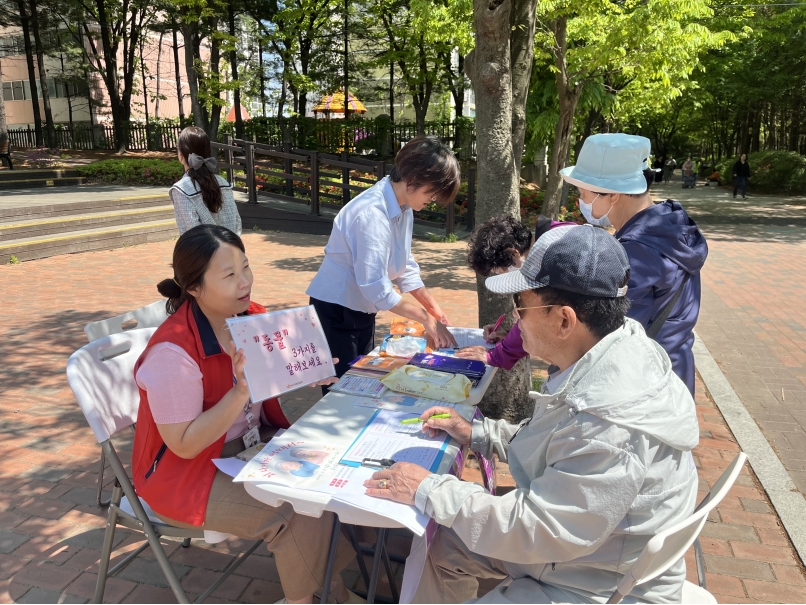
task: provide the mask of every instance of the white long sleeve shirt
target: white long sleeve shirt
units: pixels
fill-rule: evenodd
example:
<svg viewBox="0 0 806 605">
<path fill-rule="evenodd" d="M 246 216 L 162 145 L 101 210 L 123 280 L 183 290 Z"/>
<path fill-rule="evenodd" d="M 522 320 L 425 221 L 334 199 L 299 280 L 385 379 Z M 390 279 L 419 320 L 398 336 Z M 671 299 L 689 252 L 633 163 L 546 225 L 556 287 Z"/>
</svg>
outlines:
<svg viewBox="0 0 806 605">
<path fill-rule="evenodd" d="M 420 276 L 420 269 L 411 252 L 413 213 L 410 208 L 398 204 L 390 179 L 386 177 L 349 202 L 336 216 L 331 234 L 325 249 L 325 258 L 306 292 L 311 297 L 366 313 L 375 313 L 393 308 L 403 297 L 392 288 L 395 283 L 402 294 L 424 286 Z"/>
</svg>

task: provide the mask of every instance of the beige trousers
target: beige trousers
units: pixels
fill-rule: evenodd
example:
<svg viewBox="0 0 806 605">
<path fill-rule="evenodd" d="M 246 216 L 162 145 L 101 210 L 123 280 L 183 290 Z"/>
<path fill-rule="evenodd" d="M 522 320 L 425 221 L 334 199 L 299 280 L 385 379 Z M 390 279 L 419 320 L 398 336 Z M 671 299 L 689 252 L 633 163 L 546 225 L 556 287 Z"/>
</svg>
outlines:
<svg viewBox="0 0 806 605">
<path fill-rule="evenodd" d="M 477 597 L 479 578 L 488 579 L 492 578 L 504 580 L 508 575 L 500 561 L 472 553 L 452 529 L 440 526 L 437 531 L 430 547 L 420 582 L 412 600 L 413 603 L 461 603 Z"/>
<path fill-rule="evenodd" d="M 477 599 L 479 579 L 495 579 L 503 581 L 508 575 L 505 562 L 471 552 L 462 540 L 452 529 L 441 526 L 437 531 L 430 548 L 421 579 L 412 601 L 414 603 L 551 603 L 584 603 L 588 602 L 579 595 L 554 587 L 550 587 L 535 581 L 516 581 L 507 587 L 499 586 L 481 598 Z"/>
<path fill-rule="evenodd" d="M 290 599 L 297 600 L 322 590 L 335 516 L 326 511 L 320 518 L 298 515 L 288 503 L 276 508 L 260 502 L 248 494 L 241 483 L 233 483 L 232 478 L 217 470 L 210 494 L 203 529 L 228 533 L 243 539 L 255 540 L 262 539 L 274 556 L 285 596 Z M 334 578 L 351 560 L 356 554 L 343 534 L 339 540 L 334 572 Z M 240 439 L 226 444 L 221 456 L 232 456 L 244 449 Z M 183 523 L 164 518 L 166 522 L 179 527 L 193 527 Z"/>
</svg>

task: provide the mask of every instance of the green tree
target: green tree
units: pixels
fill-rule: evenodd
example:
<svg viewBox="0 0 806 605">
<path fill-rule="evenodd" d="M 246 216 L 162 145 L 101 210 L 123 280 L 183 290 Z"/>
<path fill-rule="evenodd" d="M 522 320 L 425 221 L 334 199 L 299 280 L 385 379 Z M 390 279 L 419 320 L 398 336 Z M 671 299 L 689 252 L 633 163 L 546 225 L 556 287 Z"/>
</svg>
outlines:
<svg viewBox="0 0 806 605">
<path fill-rule="evenodd" d="M 549 170 L 549 176 L 542 213 L 557 217 L 561 198 L 562 181 L 559 172 L 569 159 L 576 111 L 584 88 L 590 82 L 620 82 L 622 91 L 632 88 L 652 91 L 672 98 L 679 95 L 683 84 L 697 66 L 699 54 L 706 49 L 718 47 L 734 37 L 730 32 L 713 32 L 700 22 L 713 14 L 706 0 L 630 0 L 614 3 L 603 0 L 551 0 L 541 4 L 537 41 L 542 53 L 551 56 L 558 99 L 558 116 L 554 133 Z"/>
<path fill-rule="evenodd" d="M 64 0 L 59 13 L 62 18 L 62 27 L 71 35 L 76 48 L 80 49 L 89 72 L 100 76 L 108 95 L 116 146 L 119 152 L 125 152 L 127 143 L 124 125 L 128 124 L 131 118 L 132 98 L 135 86 L 135 74 L 139 64 L 137 58 L 141 36 L 154 18 L 154 10 L 146 0 Z M 120 53 L 122 63 L 118 58 Z"/>
</svg>

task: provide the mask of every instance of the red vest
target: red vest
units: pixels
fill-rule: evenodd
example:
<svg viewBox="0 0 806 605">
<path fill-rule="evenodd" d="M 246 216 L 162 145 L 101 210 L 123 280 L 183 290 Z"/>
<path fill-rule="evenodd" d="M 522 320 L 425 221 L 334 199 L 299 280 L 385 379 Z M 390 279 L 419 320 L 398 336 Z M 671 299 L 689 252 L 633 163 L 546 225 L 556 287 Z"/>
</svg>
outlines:
<svg viewBox="0 0 806 605">
<path fill-rule="evenodd" d="M 146 390 L 142 389 L 132 456 L 132 469 L 135 488 L 139 496 L 146 500 L 153 510 L 167 518 L 197 526 L 203 526 L 210 491 L 217 470 L 211 459 L 220 457 L 225 439 L 225 433 L 193 459 L 184 459 L 174 454 L 164 443 L 151 413 Z M 222 350 L 209 322 L 197 305 L 186 302 L 157 329 L 134 368 L 135 375 L 150 348 L 158 343 L 169 342 L 181 347 L 198 364 L 203 378 L 203 411 L 216 405 L 233 386 L 231 357 Z M 276 398 L 265 400 L 262 406 L 266 419 L 274 426 L 287 429 L 290 425 Z M 265 308 L 252 302 L 246 314 L 266 313 Z"/>
</svg>

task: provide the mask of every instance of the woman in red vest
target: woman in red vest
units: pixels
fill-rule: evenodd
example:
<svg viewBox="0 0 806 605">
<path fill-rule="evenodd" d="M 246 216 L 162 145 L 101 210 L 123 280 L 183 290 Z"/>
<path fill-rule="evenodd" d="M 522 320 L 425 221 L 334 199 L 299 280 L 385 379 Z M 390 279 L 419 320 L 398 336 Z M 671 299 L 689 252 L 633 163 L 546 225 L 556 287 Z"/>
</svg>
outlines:
<svg viewBox="0 0 806 605">
<path fill-rule="evenodd" d="M 258 437 L 268 440 L 277 429 L 290 427 L 276 398 L 253 404 L 244 377 L 244 351 L 237 350 L 224 321 L 231 316 L 266 312 L 262 306 L 250 301 L 253 277 L 241 238 L 227 229 L 216 225 L 200 225 L 184 233 L 177 241 L 173 255 L 174 278 L 162 281 L 157 288 L 167 299 L 168 318 L 155 332 L 134 369 L 141 396 L 132 460 L 135 489 L 161 519 L 179 527 L 200 527 L 252 540 L 263 539 L 274 556 L 283 589 L 288 603 L 311 603 L 314 593 L 322 588 L 334 516 L 329 512 L 318 518 L 296 515 L 289 503 L 275 509 L 250 497 L 242 486 L 217 469 L 211 459 L 236 455 Z M 355 554 L 343 540 L 339 544 L 336 570 L 344 568 Z M 333 583 L 332 592 L 340 603 L 355 597 L 340 584 Z"/>
</svg>

